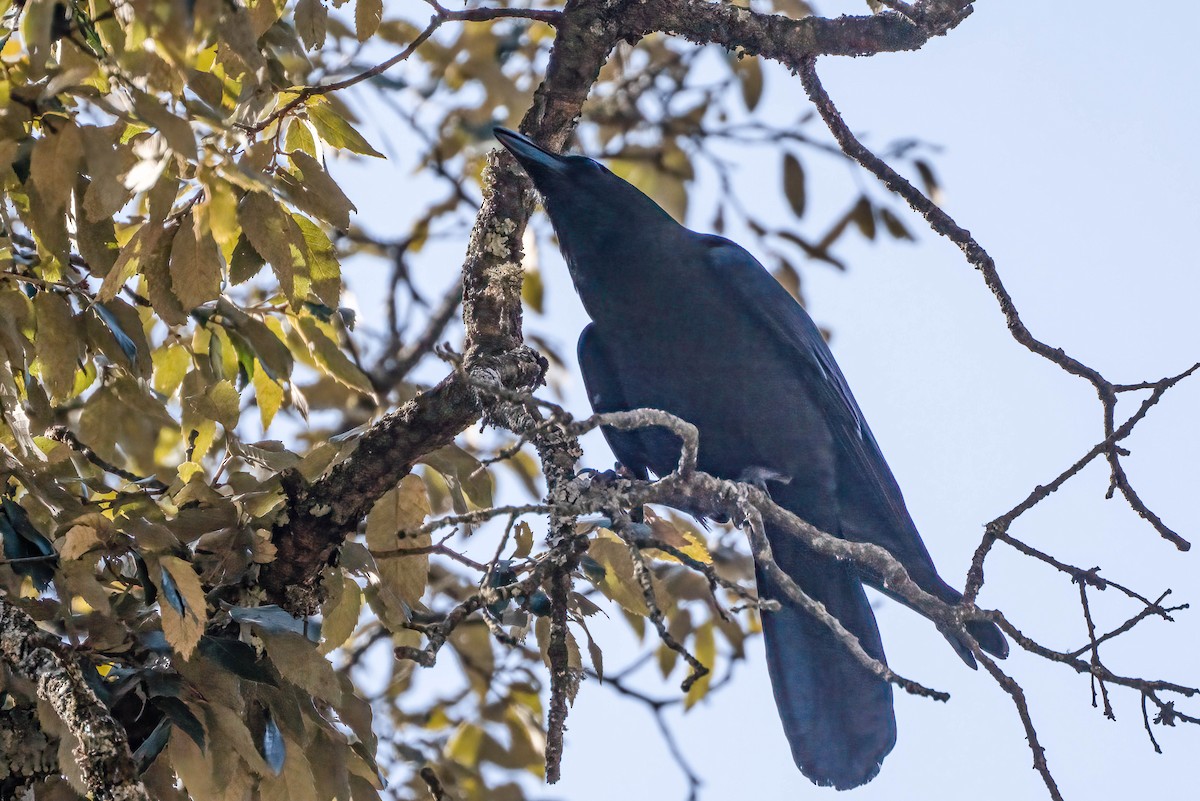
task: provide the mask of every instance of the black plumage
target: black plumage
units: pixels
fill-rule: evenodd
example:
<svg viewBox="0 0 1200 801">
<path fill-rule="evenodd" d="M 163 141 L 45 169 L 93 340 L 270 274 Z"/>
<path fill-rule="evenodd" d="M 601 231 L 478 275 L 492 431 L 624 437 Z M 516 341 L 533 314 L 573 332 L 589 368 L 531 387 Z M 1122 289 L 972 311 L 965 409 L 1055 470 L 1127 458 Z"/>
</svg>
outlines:
<svg viewBox="0 0 1200 801">
<path fill-rule="evenodd" d="M 804 310 L 747 251 L 727 239 L 689 231 L 640 191 L 590 158 L 553 154 L 518 134 L 499 128 L 495 134 L 529 174 L 543 198 L 577 290 L 592 321 L 579 338 L 579 360 L 591 404 L 598 413 L 646 407 L 668 411 L 694 424 L 700 432 L 698 468 L 719 477 L 763 484 L 774 501 L 820 529 L 845 539 L 875 543 L 890 551 L 924 590 L 952 604 L 962 596 L 940 578 L 905 506 L 901 492 L 823 337 Z M 845 789 L 869 782 L 896 741 L 891 687 L 857 662 L 824 625 L 796 606 L 759 570 L 759 593 L 782 602 L 781 610 L 762 614 L 768 661 L 777 706 L 797 765 L 813 782 Z M 879 578 L 815 553 L 784 532 L 766 531 L 779 566 L 808 594 L 823 603 L 877 660 L 885 660 L 881 638 L 862 583 L 880 587 Z M 679 440 L 664 428 L 603 432 L 621 463 L 640 477 L 670 474 L 679 459 Z M 1008 644 L 994 624 L 976 622 L 969 630 L 986 651 L 1003 657 Z M 972 668 L 976 662 L 963 642 L 950 642 Z"/>
</svg>

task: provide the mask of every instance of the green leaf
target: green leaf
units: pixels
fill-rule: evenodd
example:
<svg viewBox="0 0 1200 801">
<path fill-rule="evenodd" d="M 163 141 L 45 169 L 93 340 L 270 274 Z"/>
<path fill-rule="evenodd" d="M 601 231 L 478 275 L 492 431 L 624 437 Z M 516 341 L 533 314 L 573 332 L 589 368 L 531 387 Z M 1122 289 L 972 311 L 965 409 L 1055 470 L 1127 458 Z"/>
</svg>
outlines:
<svg viewBox="0 0 1200 801">
<path fill-rule="evenodd" d="M 324 98 L 315 98 L 308 107 L 308 115 L 322 140 L 336 148 L 343 149 L 362 155 L 384 158 L 383 154 L 374 149 Z"/>
<path fill-rule="evenodd" d="M 218 300 L 217 309 L 230 329 L 237 332 L 248 343 L 271 378 L 278 382 L 286 381 L 291 375 L 294 363 L 293 356 L 287 347 L 266 324 L 256 317 L 246 313 L 223 297 Z"/>
</svg>

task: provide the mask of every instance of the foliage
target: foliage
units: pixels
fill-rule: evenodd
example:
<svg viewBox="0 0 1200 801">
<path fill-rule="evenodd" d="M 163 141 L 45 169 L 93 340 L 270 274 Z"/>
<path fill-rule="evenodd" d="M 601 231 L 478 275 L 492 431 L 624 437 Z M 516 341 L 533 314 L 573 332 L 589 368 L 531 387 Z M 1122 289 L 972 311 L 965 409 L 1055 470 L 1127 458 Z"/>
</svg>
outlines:
<svg viewBox="0 0 1200 801">
<path fill-rule="evenodd" d="M 419 471 L 393 481 L 359 514 L 325 523 L 339 537 L 322 556 L 317 610 L 263 587 L 297 510 L 297 491 L 356 461 L 385 458 L 360 443 L 391 407 L 431 389 L 417 368 L 452 326 L 464 288 L 456 277 L 439 304 L 424 300 L 429 279 L 445 273 L 418 258 L 433 239 L 465 239 L 479 205 L 492 124 L 515 125 L 533 104 L 553 45 L 554 5 L 449 11 L 435 4 L 428 28 L 413 23 L 427 8 L 386 9 L 380 0 L 0 1 L 0 223 L 0 474 L 3 600 L 60 636 L 125 736 L 148 792 L 160 798 L 375 798 L 385 789 L 394 797 L 524 798 L 522 775 L 543 777 L 555 712 L 546 705 L 546 676 L 571 699 L 583 674 L 604 677 L 603 646 L 587 629 L 597 613 L 624 618 L 666 677 L 685 678 L 677 702 L 690 708 L 724 680 L 758 626 L 745 547 L 725 529 L 701 531 L 681 517 L 647 515 L 646 521 L 546 519 L 544 455 L 527 432 L 468 433 L 419 453 Z M 783 284 L 800 297 L 800 265 L 809 260 L 845 269 L 835 247 L 846 235 L 911 239 L 892 195 L 860 188 L 833 218 L 819 222 L 808 168 L 814 158 L 846 158 L 806 134 L 807 116 L 774 125 L 764 114 L 762 63 L 745 49 L 701 46 L 653 32 L 605 60 L 580 122 L 579 139 L 679 217 L 697 217 L 687 191 L 702 173 L 724 189 L 705 226 L 752 236 Z M 418 212 L 381 236 L 361 229 L 334 162 L 382 158 L 399 126 L 430 189 Z M 97 792 L 72 765 L 73 729 L 10 666 L 3 677 L 8 715 L 35 713 L 55 752 L 12 781 L 30 782 L 36 799 Z M 782 228 L 740 197 L 729 150 L 747 146 L 771 148 L 780 163 L 777 204 L 793 216 Z M 346 260 L 382 258 L 391 266 L 387 320 L 364 325 L 341 303 Z M 415 691 L 414 668 L 432 663 L 443 642 L 455 653 L 462 682 L 448 692 Z M 909 141 L 891 148 L 933 194 L 938 188 L 926 147 Z M 533 313 L 546 311 L 535 259 L 525 263 L 523 298 Z M 764 9 L 798 21 L 812 10 L 800 0 L 776 0 Z M 573 583 L 560 593 L 553 579 L 563 557 Z M 506 493 L 525 506 L 495 507 L 497 487 L 518 487 Z M 580 539 L 577 553 L 555 550 L 565 531 Z M 562 363 L 543 339 L 529 337 L 552 362 Z M 475 529 L 496 517 L 485 544 Z"/>
</svg>

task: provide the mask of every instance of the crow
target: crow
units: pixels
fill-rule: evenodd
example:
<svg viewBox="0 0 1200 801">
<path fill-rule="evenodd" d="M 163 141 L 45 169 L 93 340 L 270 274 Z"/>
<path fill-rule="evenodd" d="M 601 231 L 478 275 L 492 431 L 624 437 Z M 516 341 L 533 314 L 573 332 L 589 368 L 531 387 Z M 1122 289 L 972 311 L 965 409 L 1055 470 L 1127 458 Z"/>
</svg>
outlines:
<svg viewBox="0 0 1200 801">
<path fill-rule="evenodd" d="M 578 341 L 578 359 L 591 405 L 599 413 L 654 407 L 693 423 L 699 431 L 698 468 L 720 478 L 752 482 L 767 490 L 773 501 L 824 532 L 847 540 L 879 544 L 898 559 L 921 589 L 953 605 L 963 596 L 939 577 L 886 461 L 822 335 L 802 307 L 749 252 L 726 238 L 689 231 L 638 189 L 588 157 L 552 153 L 519 133 L 496 127 L 495 135 L 523 168 L 542 197 L 576 289 L 591 320 Z M 780 610 L 761 613 L 768 665 L 779 714 L 797 766 L 814 783 L 846 790 L 872 780 L 897 739 L 891 686 L 861 664 L 824 624 L 791 601 L 758 565 L 755 572 L 760 596 L 780 602 Z M 808 595 L 823 603 L 874 659 L 886 661 L 880 635 L 863 583 L 887 592 L 880 577 L 854 565 L 817 554 L 786 532 L 766 530 L 778 566 Z M 671 474 L 679 459 L 680 441 L 662 427 L 603 433 L 621 464 L 639 478 Z M 1009 645 L 995 623 L 976 621 L 967 629 L 984 650 L 1003 659 Z M 966 642 L 948 637 L 961 658 L 974 669 L 975 660 Z"/>
</svg>

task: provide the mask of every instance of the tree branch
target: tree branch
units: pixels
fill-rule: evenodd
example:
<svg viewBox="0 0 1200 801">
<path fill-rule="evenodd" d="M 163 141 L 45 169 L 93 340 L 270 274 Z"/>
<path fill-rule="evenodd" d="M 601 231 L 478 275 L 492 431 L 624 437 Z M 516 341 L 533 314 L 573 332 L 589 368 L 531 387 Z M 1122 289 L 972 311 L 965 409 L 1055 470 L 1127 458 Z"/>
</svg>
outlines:
<svg viewBox="0 0 1200 801">
<path fill-rule="evenodd" d="M 739 48 L 749 55 L 758 55 L 777 61 L 794 70 L 799 69 L 803 58 L 821 55 L 861 56 L 920 49 L 934 36 L 943 35 L 972 13 L 972 3 L 968 0 L 921 4 L 912 11 L 912 19 L 897 13 L 831 18 L 811 16 L 800 19 L 758 13 L 732 4 L 706 2 L 702 0 L 652 0 L 629 7 L 622 28 L 635 38 L 657 31 L 675 34 L 698 44 L 719 44 L 731 49 Z"/>
<path fill-rule="evenodd" d="M 28 615 L 7 599 L 0 597 L 0 657 L 12 672 L 35 683 L 38 697 L 50 705 L 77 742 L 73 752 L 85 784 L 98 801 L 149 801 L 149 796 L 139 777 L 124 730 L 111 716 L 87 683 L 72 655 L 56 637 L 40 629 Z"/>
</svg>

